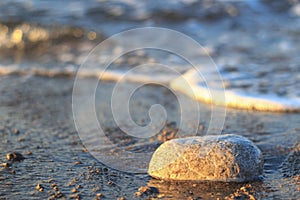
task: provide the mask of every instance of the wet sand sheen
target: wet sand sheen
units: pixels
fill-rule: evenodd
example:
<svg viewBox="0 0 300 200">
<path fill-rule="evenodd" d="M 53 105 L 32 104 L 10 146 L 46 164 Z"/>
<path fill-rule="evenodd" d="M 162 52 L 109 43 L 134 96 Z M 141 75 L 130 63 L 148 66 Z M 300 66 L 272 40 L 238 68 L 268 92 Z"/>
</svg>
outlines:
<svg viewBox="0 0 300 200">
<path fill-rule="evenodd" d="M 145 174 L 135 175 L 116 171 L 103 165 L 93 158 L 83 147 L 74 127 L 69 101 L 71 100 L 73 79 L 57 78 L 53 79 L 37 77 L 1 76 L 0 81 L 1 101 L 1 118 L 0 122 L 1 132 L 1 149 L 0 154 L 1 162 L 5 162 L 5 156 L 8 151 L 19 151 L 26 157 L 25 161 L 13 163 L 12 167 L 0 169 L 1 186 L 1 197 L 9 196 L 20 199 L 25 194 L 30 198 L 47 198 L 58 193 L 50 186 L 55 183 L 62 194 L 68 197 L 78 194 L 86 198 L 94 198 L 98 192 L 109 198 L 123 196 L 132 199 L 138 187 L 148 185 L 158 189 L 158 193 L 145 194 L 141 197 L 156 196 L 174 198 L 201 197 L 222 198 L 233 195 L 253 195 L 258 198 L 285 197 L 298 197 L 298 193 L 289 189 L 291 187 L 296 188 L 295 177 L 283 177 L 280 165 L 284 160 L 293 147 L 294 143 L 299 143 L 299 114 L 256 113 L 236 110 L 228 110 L 224 133 L 231 133 L 240 134 L 255 142 L 262 151 L 265 159 L 264 172 L 264 180 L 247 184 L 232 184 L 220 183 L 211 188 L 210 183 L 195 183 L 196 185 L 185 183 L 167 183 L 154 180 Z M 146 87 L 137 93 L 131 108 L 134 112 L 134 118 L 148 120 L 140 109 L 146 110 L 153 100 L 145 99 L 143 93 L 151 94 L 159 102 L 174 102 L 172 95 L 167 95 L 164 88 L 154 90 Z M 106 113 L 105 118 L 98 116 L 101 123 L 114 133 L 113 124 L 110 117 L 108 94 L 113 87 L 114 83 L 107 82 L 97 93 L 99 101 L 97 107 Z M 157 148 L 158 137 L 153 142 L 139 140 L 136 144 L 149 146 L 141 149 L 153 151 Z M 166 105 L 171 121 L 176 121 L 176 105 Z M 209 120 L 210 112 L 205 105 L 200 104 L 204 122 Z M 35 188 L 38 182 L 45 188 L 43 192 L 39 192 Z M 127 138 L 115 137 L 115 141 L 121 144 Z M 20 130 L 19 134 L 12 133 L 15 128 Z M 199 187 L 211 189 L 194 190 Z M 77 188 L 77 194 L 72 192 L 73 188 Z M 141 108 L 139 102 L 145 103 Z M 296 176 L 300 171 L 296 168 Z M 131 87 L 129 82 L 126 87 Z M 28 154 L 29 150 L 33 154 Z M 5 191 L 10 191 L 9 195 Z"/>
</svg>

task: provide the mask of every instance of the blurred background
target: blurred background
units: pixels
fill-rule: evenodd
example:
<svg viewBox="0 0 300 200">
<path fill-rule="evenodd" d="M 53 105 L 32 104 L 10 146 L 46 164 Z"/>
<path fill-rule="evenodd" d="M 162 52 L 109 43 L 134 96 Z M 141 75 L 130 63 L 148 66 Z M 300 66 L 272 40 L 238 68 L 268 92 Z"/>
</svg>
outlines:
<svg viewBox="0 0 300 200">
<path fill-rule="evenodd" d="M 96 46 L 99 42 L 115 33 L 137 27 L 154 26 L 169 28 L 182 32 L 190 36 L 204 46 L 209 54 L 217 64 L 225 80 L 225 87 L 257 94 L 275 94 L 279 96 L 299 97 L 300 88 L 299 83 L 299 70 L 300 57 L 296 55 L 300 52 L 300 4 L 298 0 L 250 0 L 232 1 L 210 0 L 172 0 L 160 1 L 118 0 L 114 1 L 94 0 L 81 1 L 77 0 L 68 1 L 48 0 L 43 1 L 33 0 L 24 1 L 20 0 L 2 0 L 0 4 L 0 73 L 4 74 L 16 71 L 35 69 L 35 73 L 46 74 L 68 73 L 77 69 L 91 49 Z M 137 60 L 131 59 L 130 63 L 120 61 L 117 68 L 121 69 L 131 64 L 138 64 Z M 48 72 L 54 66 L 58 67 L 55 72 Z M 172 65 L 172 59 L 168 63 Z"/>
</svg>

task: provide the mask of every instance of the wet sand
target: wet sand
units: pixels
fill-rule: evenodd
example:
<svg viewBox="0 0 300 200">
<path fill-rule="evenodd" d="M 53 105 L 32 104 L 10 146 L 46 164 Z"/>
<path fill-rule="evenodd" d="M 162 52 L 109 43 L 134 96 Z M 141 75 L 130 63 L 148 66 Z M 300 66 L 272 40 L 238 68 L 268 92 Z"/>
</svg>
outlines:
<svg viewBox="0 0 300 200">
<path fill-rule="evenodd" d="M 229 183 L 199 182 L 194 183 L 174 182 L 169 183 L 154 179 L 145 174 L 130 174 L 112 169 L 102 164 L 91 156 L 82 144 L 73 122 L 71 106 L 73 79 L 65 77 L 48 78 L 36 76 L 18 76 L 13 75 L 0 77 L 0 134 L 1 138 L 0 147 L 0 163 L 7 163 L 6 154 L 10 152 L 19 152 L 25 156 L 26 160 L 13 162 L 11 167 L 0 167 L 0 199 L 42 199 L 62 197 L 66 199 L 80 197 L 84 199 L 115 199 L 123 197 L 130 199 L 138 198 L 147 199 L 151 198 L 170 199 L 195 199 L 199 198 L 210 199 L 239 198 L 263 198 L 296 199 L 300 198 L 299 187 L 299 145 L 300 127 L 299 114 L 295 114 L 253 112 L 227 109 L 226 120 L 223 133 L 231 133 L 243 135 L 250 139 L 262 150 L 265 162 L 264 167 L 263 180 L 241 184 Z M 176 121 L 177 111 L 178 106 L 173 95 L 164 88 L 157 86 L 148 86 L 141 89 L 132 100 L 131 108 L 134 119 L 147 122 L 147 110 L 154 102 L 164 104 L 169 116 L 168 121 Z M 107 114 L 103 119 L 99 113 L 99 121 L 111 133 L 117 134 L 110 116 L 109 105 L 109 94 L 115 83 L 111 82 L 104 82 L 97 93 L 97 104 L 96 108 Z M 157 136 L 148 141 L 137 141 L 142 150 L 151 152 L 161 143 L 162 137 Z M 209 106 L 199 103 L 201 110 L 204 131 L 209 119 L 210 113 Z M 138 188 L 149 185 L 151 189 L 136 194 Z M 116 143 L 127 142 L 123 137 L 113 137 Z M 133 87 L 133 83 L 126 83 L 124 87 Z M 42 191 L 35 189 L 39 183 Z"/>
<path fill-rule="evenodd" d="M 87 54 L 100 41 L 114 33 L 134 27 L 153 26 L 167 27 L 186 33 L 194 38 L 210 51 L 212 58 L 223 68 L 222 75 L 230 75 L 234 72 L 248 75 L 244 78 L 231 81 L 227 88 L 259 93 L 275 93 L 282 96 L 299 96 L 299 25 L 299 12 L 296 12 L 296 5 L 291 5 L 290 1 L 275 1 L 263 0 L 261 4 L 251 0 L 246 4 L 239 2 L 226 2 L 202 9 L 202 1 L 185 5 L 178 3 L 173 5 L 171 1 L 156 4 L 142 3 L 138 9 L 132 4 L 120 3 L 127 9 L 115 10 L 108 0 L 104 4 L 91 0 L 86 3 L 75 1 L 64 3 L 56 1 L 47 2 L 35 1 L 30 5 L 25 2 L 6 0 L 0 7 L 1 32 L 0 51 L 1 66 L 0 91 L 0 199 L 122 199 L 209 199 L 300 199 L 300 171 L 299 154 L 300 132 L 300 113 L 282 113 L 256 112 L 233 109 L 227 109 L 226 120 L 221 134 L 238 134 L 249 138 L 262 150 L 265 162 L 262 180 L 244 183 L 192 182 L 166 182 L 154 179 L 144 173 L 135 174 L 113 169 L 94 158 L 83 144 L 75 127 L 72 112 L 72 95 L 74 78 L 72 77 Z M 168 126 L 157 135 L 146 139 L 138 139 L 130 137 L 118 129 L 113 119 L 110 107 L 110 98 L 115 82 L 102 82 L 96 93 L 96 108 L 98 120 L 107 134 L 99 140 L 108 140 L 120 149 L 130 150 L 131 153 L 146 152 L 150 154 L 164 141 L 175 137 L 180 116 L 178 101 L 168 89 L 155 85 L 140 88 L 131 98 L 130 109 L 133 119 L 137 124 L 144 125 L 149 122 L 148 111 L 151 106 L 156 103 L 162 104 L 168 115 Z M 147 170 L 149 159 L 129 160 L 125 166 L 123 161 L 131 157 L 120 157 L 115 148 L 106 147 L 100 148 L 102 155 L 109 155 L 116 168 Z M 211 118 L 211 105 L 199 103 L 201 118 L 198 133 L 188 133 L 192 135 L 205 135 Z M 149 58 L 142 56 L 130 55 L 111 68 L 129 70 L 128 66 L 141 64 Z M 20 152 L 26 159 L 18 161 L 7 161 L 6 155 L 12 152 Z M 38 34 L 30 40 L 29 31 L 47 34 L 45 39 Z M 121 86 L 126 90 L 134 87 L 135 83 L 125 83 Z M 187 68 L 179 63 L 178 71 L 184 72 Z M 166 62 L 173 65 L 173 61 L 167 57 Z M 249 78 L 256 76 L 259 80 Z M 17 37 L 21 29 L 21 37 Z M 139 12 L 142 7 L 145 12 Z M 164 59 L 166 54 L 160 54 Z"/>
</svg>

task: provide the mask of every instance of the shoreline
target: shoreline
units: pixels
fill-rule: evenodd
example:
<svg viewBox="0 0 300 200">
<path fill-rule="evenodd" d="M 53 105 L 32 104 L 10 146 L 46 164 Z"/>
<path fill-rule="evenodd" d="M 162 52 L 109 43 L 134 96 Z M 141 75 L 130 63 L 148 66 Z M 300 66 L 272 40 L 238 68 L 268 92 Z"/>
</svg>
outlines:
<svg viewBox="0 0 300 200">
<path fill-rule="evenodd" d="M 29 199 L 38 198 L 48 198 L 58 193 L 50 186 L 55 183 L 66 199 L 78 194 L 83 198 L 95 198 L 99 192 L 107 199 L 124 197 L 127 199 L 136 198 L 134 195 L 138 188 L 147 185 L 157 188 L 159 193 L 142 194 L 141 198 L 158 197 L 168 196 L 174 198 L 201 197 L 208 197 L 214 192 L 213 198 L 224 198 L 231 195 L 244 193 L 239 189 L 243 187 L 257 198 L 265 198 L 274 196 L 299 198 L 294 177 L 282 177 L 280 165 L 289 153 L 293 151 L 293 145 L 299 142 L 299 114 L 273 113 L 260 113 L 228 109 L 227 116 L 223 132 L 240 134 L 255 142 L 262 151 L 265 157 L 264 176 L 264 181 L 250 183 L 251 187 L 246 183 L 237 185 L 225 183 L 219 183 L 220 187 L 210 187 L 211 183 L 196 183 L 198 187 L 211 188 L 207 190 L 196 190 L 189 184 L 166 183 L 151 178 L 146 174 L 129 174 L 111 169 L 106 167 L 92 157 L 82 145 L 74 126 L 71 108 L 71 99 L 73 82 L 73 78 L 53 78 L 37 77 L 1 76 L 0 81 L 1 102 L 0 117 L 1 142 L 0 149 L 0 159 L 1 163 L 5 162 L 5 154 L 12 151 L 18 151 L 27 158 L 23 161 L 14 163 L 10 168 L 0 168 L 0 178 L 2 183 L 0 187 L 0 197 L 22 198 L 25 194 Z M 167 109 L 172 117 L 168 121 L 176 121 L 175 115 L 176 105 L 172 104 L 173 98 L 163 88 L 155 90 L 145 87 L 137 93 L 132 106 L 134 118 L 148 121 L 144 111 L 154 102 L 143 95 L 147 93 L 161 103 L 168 102 Z M 98 109 L 108 113 L 108 94 L 114 84 L 108 81 L 104 87 L 100 89 L 98 95 L 99 101 Z M 203 121 L 209 120 L 210 112 L 207 105 L 199 103 L 203 116 Z M 108 128 L 114 127 L 106 113 L 106 120 L 101 122 Z M 44 187 L 44 192 L 39 192 L 35 188 L 38 183 Z M 157 144 L 155 137 L 153 142 L 141 143 L 140 146 Z M 13 129 L 19 129 L 19 134 L 12 133 Z M 122 142 L 122 138 L 115 137 L 116 142 Z M 191 190 L 197 191 L 192 194 L 183 192 Z M 299 169 L 296 165 L 296 176 L 299 176 Z M 141 108 L 138 102 L 145 102 Z M 133 83 L 126 83 L 128 88 Z M 75 187 L 78 192 L 71 192 Z M 100 121 L 104 119 L 99 116 Z"/>
</svg>

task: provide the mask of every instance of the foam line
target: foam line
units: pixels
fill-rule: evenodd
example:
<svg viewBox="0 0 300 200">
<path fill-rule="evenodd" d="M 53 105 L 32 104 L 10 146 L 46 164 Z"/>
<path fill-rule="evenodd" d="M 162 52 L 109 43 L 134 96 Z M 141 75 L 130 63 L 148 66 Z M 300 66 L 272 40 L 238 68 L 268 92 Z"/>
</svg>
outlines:
<svg viewBox="0 0 300 200">
<path fill-rule="evenodd" d="M 22 68 L 15 66 L 0 66 L 0 76 L 16 74 L 21 75 L 33 75 L 49 77 L 67 76 L 74 77 L 76 76 L 80 78 L 96 78 L 100 79 L 104 81 L 116 81 L 114 82 L 123 81 L 143 83 L 147 84 L 148 83 L 167 84 L 173 80 L 176 77 L 174 76 L 159 74 L 154 76 L 150 76 L 145 74 L 132 74 L 119 70 L 106 70 L 104 71 L 100 69 L 81 69 L 77 71 L 75 68 L 54 68 L 48 69 L 35 67 L 27 68 Z"/>
<path fill-rule="evenodd" d="M 183 93 L 196 100 L 210 104 L 225 106 L 233 108 L 262 111 L 283 112 L 300 112 L 300 98 L 287 98 L 271 95 L 247 94 L 242 92 L 238 92 L 228 89 L 224 90 L 219 90 L 211 88 L 207 88 L 203 83 L 203 79 L 198 74 L 194 68 L 188 71 L 182 76 L 178 78 L 178 77 L 168 75 L 158 74 L 150 76 L 146 74 L 126 74 L 126 72 L 119 70 L 107 70 L 103 71 L 98 69 L 80 69 L 78 72 L 75 67 L 59 68 L 54 68 L 48 69 L 35 67 L 27 68 L 22 68 L 15 66 L 0 66 L 0 75 L 9 75 L 13 74 L 24 75 L 34 75 L 50 77 L 65 76 L 87 78 L 97 78 L 104 81 L 113 81 L 117 82 L 120 81 L 146 83 L 169 84 L 173 89 Z M 203 74 L 204 78 L 209 76 Z"/>
<path fill-rule="evenodd" d="M 235 108 L 251 110 L 263 111 L 282 112 L 296 112 L 300 111 L 300 98 L 287 98 L 281 97 L 274 95 L 253 95 L 240 92 L 236 92 L 232 90 L 228 89 L 222 91 L 207 87 L 203 86 L 203 80 L 198 74 L 195 69 L 191 69 L 183 75 L 184 76 L 171 81 L 170 85 L 173 89 L 184 93 L 190 97 L 199 101 Z M 221 98 L 221 95 L 225 96 L 225 98 Z"/>
</svg>

